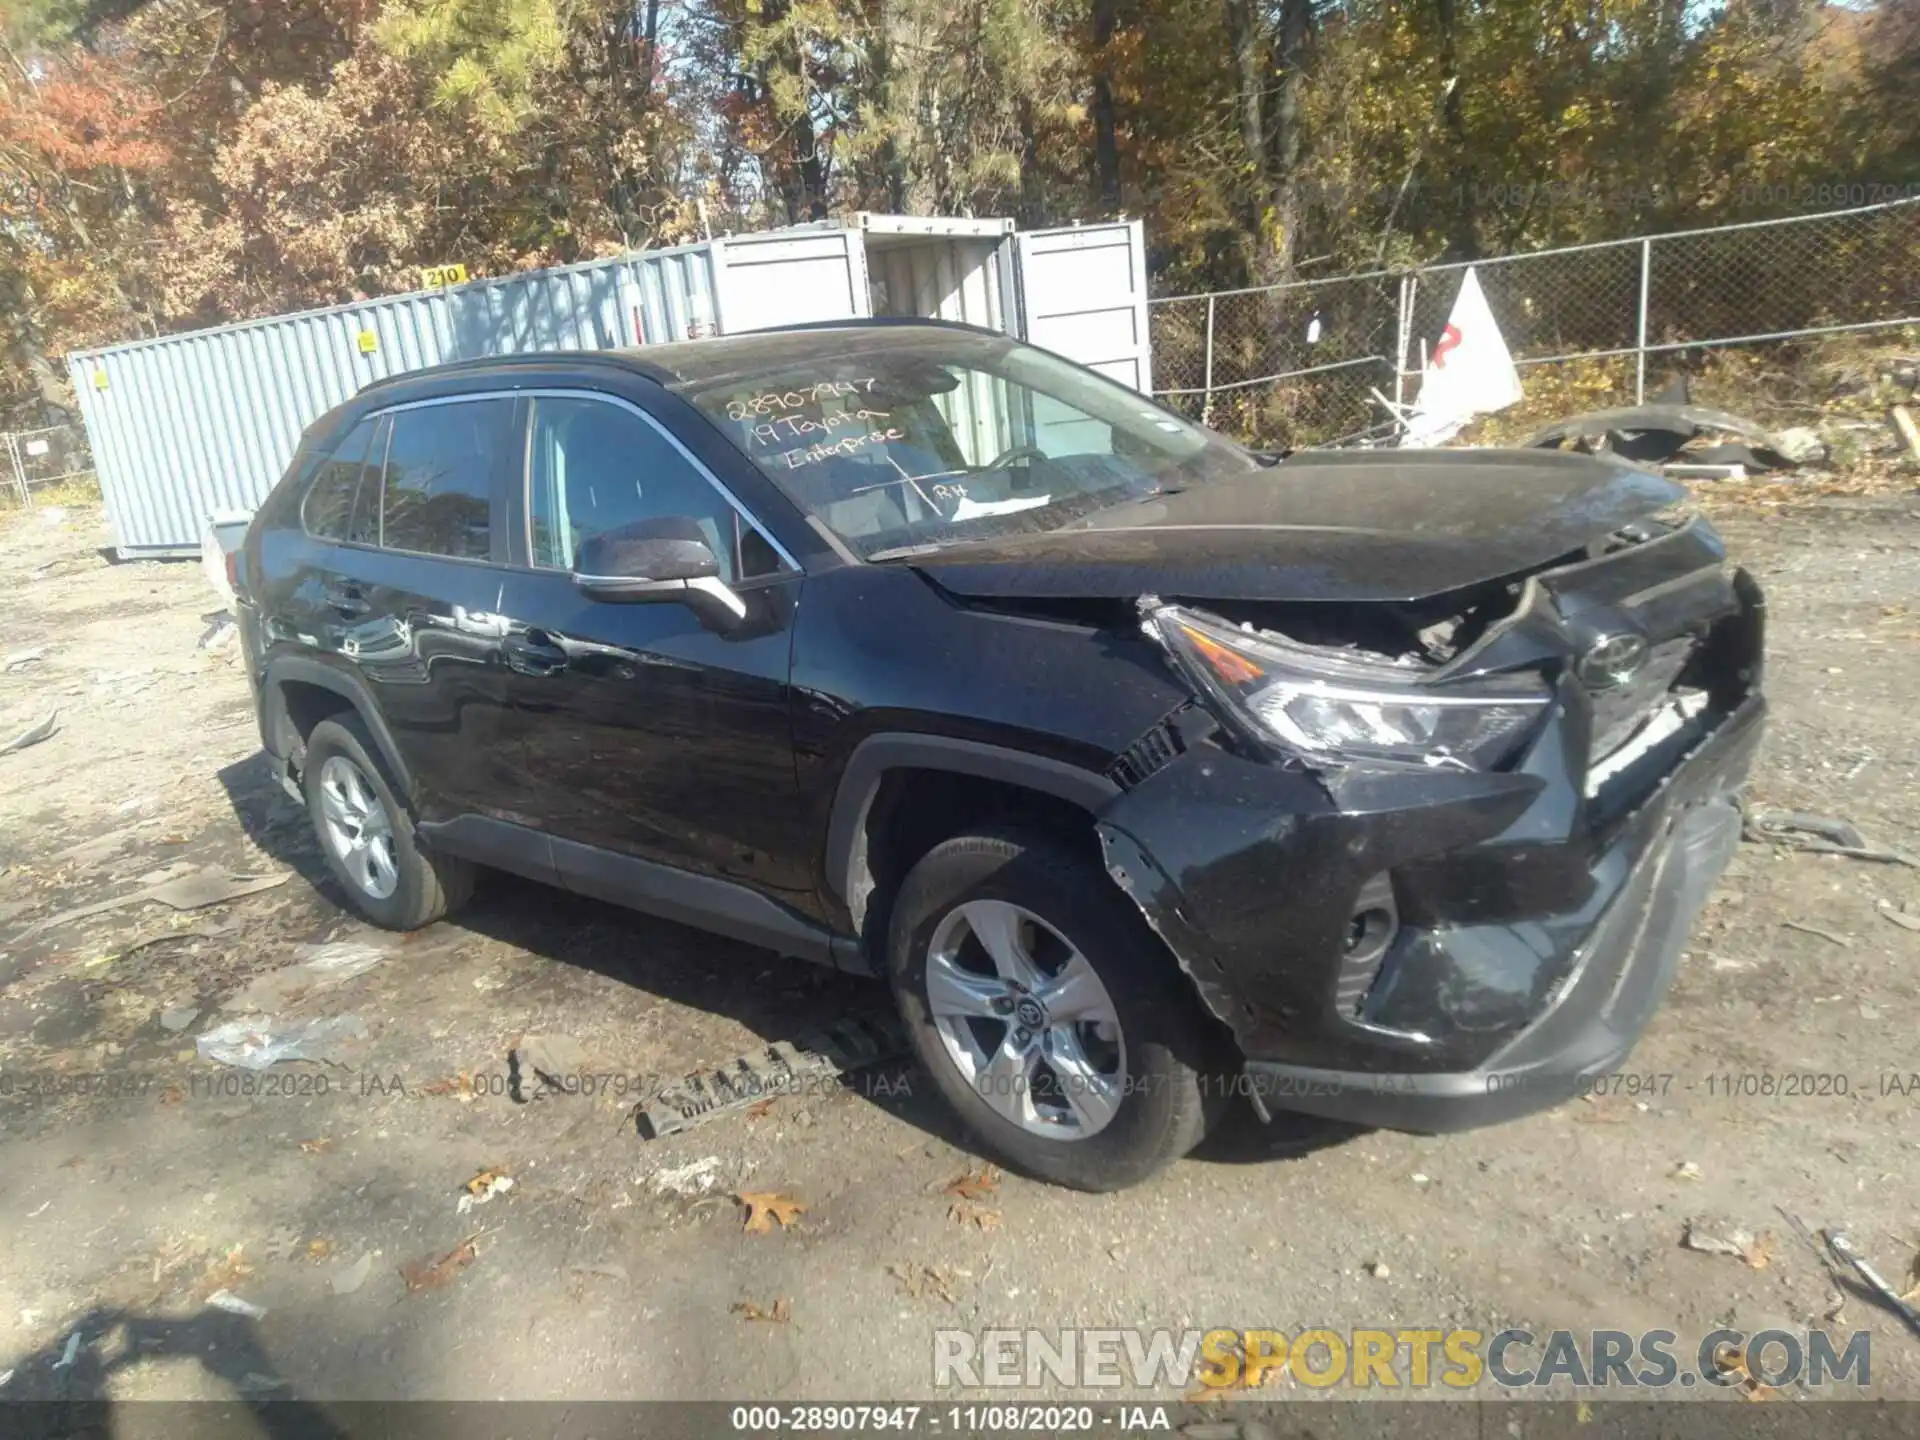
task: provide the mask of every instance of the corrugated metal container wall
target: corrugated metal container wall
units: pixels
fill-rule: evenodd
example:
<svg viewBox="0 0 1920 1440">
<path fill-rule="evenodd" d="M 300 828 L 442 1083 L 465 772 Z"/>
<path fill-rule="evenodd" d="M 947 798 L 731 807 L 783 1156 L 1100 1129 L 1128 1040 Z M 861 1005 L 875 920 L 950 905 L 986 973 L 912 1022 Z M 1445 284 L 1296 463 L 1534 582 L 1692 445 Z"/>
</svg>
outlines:
<svg viewBox="0 0 1920 1440">
<path fill-rule="evenodd" d="M 635 318 L 636 343 L 651 344 L 691 338 L 714 331 L 717 314 L 712 251 L 708 244 L 650 252 L 632 258 L 628 263 L 634 292 L 628 310 Z"/>
<path fill-rule="evenodd" d="M 288 466 L 304 427 L 372 381 L 448 361 L 517 352 L 625 346 L 686 335 L 694 320 L 710 321 L 715 312 L 712 247 L 699 245 L 477 282 L 458 287 L 290 315 L 70 355 L 68 364 L 90 438 L 117 551 L 123 557 L 194 553 L 212 513 L 255 508 Z"/>
<path fill-rule="evenodd" d="M 410 295 L 70 355 L 68 366 L 95 454 L 96 467 L 120 556 L 172 554 L 195 550 L 211 513 L 255 508 L 284 470 L 307 424 L 373 380 L 451 359 L 452 331 L 442 296 Z"/>
</svg>

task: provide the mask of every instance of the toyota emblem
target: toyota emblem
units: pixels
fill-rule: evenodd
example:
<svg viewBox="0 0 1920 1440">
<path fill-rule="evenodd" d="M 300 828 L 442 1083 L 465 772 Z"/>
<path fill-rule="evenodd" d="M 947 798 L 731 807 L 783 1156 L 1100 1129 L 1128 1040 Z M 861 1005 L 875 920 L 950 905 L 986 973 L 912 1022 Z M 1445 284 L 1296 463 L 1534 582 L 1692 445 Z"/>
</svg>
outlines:
<svg viewBox="0 0 1920 1440">
<path fill-rule="evenodd" d="M 1578 661 L 1576 669 L 1581 682 L 1591 689 L 1611 688 L 1629 680 L 1646 662 L 1650 647 L 1645 638 L 1632 632 L 1601 636 Z"/>
</svg>

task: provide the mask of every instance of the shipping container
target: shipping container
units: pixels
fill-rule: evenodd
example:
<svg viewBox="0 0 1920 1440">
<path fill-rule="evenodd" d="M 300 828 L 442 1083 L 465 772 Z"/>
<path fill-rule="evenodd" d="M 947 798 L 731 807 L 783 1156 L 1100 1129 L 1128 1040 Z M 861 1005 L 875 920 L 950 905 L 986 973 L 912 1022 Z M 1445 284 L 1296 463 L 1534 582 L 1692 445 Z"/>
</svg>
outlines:
<svg viewBox="0 0 1920 1440">
<path fill-rule="evenodd" d="M 1016 234 L 1012 221 L 862 214 L 850 224 L 821 223 L 507 276 L 70 354 L 68 360 L 119 556 L 127 558 L 199 554 L 213 517 L 252 510 L 283 473 L 306 426 L 373 380 L 454 360 L 523 352 L 627 347 L 797 323 L 887 315 L 952 319 L 1025 337 L 1150 394 L 1143 235 L 1137 220 Z M 992 395 L 948 395 L 953 423 L 987 448 L 1000 428 Z"/>
</svg>

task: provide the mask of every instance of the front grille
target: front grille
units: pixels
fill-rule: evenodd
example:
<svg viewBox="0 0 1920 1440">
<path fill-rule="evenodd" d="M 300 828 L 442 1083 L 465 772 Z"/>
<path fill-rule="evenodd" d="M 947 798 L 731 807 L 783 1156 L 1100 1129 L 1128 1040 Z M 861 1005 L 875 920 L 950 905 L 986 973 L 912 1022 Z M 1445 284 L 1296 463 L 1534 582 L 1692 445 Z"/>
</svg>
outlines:
<svg viewBox="0 0 1920 1440">
<path fill-rule="evenodd" d="M 1652 644 L 1646 663 L 1621 685 L 1589 689 L 1593 725 L 1592 760 L 1602 760 L 1625 743 L 1666 699 L 1691 659 L 1699 641 L 1693 634 L 1684 634 Z"/>
</svg>

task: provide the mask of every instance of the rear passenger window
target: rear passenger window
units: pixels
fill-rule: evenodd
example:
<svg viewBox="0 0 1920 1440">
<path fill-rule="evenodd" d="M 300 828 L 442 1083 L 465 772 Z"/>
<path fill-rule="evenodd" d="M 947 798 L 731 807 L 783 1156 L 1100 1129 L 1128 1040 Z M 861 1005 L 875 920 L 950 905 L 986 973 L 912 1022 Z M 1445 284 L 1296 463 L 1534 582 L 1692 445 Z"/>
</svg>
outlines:
<svg viewBox="0 0 1920 1440">
<path fill-rule="evenodd" d="M 425 406 L 393 413 L 384 469 L 381 543 L 388 549 L 472 559 L 489 559 L 491 552 L 490 524 L 492 475 L 513 438 L 513 402 L 504 398 Z"/>
<path fill-rule="evenodd" d="M 307 533 L 319 538 L 339 540 L 348 538 L 356 497 L 375 424 L 370 418 L 356 425 L 321 464 L 304 500 L 302 517 Z"/>
</svg>

